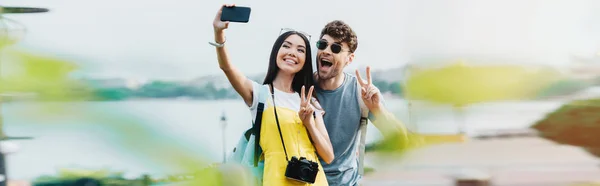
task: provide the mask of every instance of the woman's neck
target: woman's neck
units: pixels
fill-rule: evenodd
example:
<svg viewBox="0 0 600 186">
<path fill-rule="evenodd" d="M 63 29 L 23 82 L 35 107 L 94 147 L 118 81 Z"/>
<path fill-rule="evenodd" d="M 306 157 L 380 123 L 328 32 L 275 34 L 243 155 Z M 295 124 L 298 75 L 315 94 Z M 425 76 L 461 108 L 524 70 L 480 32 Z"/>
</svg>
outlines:
<svg viewBox="0 0 600 186">
<path fill-rule="evenodd" d="M 290 93 L 294 93 L 294 91 L 292 87 L 292 83 L 294 76 L 293 74 L 287 74 L 283 73 L 280 71 L 275 78 L 273 82 L 273 87 L 281 91 Z"/>
</svg>

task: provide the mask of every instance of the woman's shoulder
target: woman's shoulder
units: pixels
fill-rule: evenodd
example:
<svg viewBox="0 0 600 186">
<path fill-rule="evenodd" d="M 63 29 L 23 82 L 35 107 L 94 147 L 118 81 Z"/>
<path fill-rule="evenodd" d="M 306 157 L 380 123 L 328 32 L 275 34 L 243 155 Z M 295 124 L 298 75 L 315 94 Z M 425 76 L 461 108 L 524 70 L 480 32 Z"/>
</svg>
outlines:
<svg viewBox="0 0 600 186">
<path fill-rule="evenodd" d="M 253 80 L 249 80 L 252 82 L 253 90 L 254 94 L 257 94 L 261 92 L 262 90 L 263 92 L 268 91 L 269 91 L 269 85 L 265 84 L 262 84 L 257 82 Z M 268 92 L 266 92 L 266 93 L 270 93 Z"/>
<path fill-rule="evenodd" d="M 249 79 L 250 82 L 251 80 L 252 85 L 255 86 L 259 86 L 268 87 L 268 85 L 267 84 L 263 84 L 253 80 Z"/>
<path fill-rule="evenodd" d="M 250 80 L 252 84 L 252 95 L 253 97 L 252 104 L 249 106 L 250 110 L 255 111 L 257 108 L 259 102 L 266 103 L 269 98 L 270 100 L 270 92 L 268 88 L 268 85 L 260 84 L 258 82 L 251 80 Z"/>
</svg>

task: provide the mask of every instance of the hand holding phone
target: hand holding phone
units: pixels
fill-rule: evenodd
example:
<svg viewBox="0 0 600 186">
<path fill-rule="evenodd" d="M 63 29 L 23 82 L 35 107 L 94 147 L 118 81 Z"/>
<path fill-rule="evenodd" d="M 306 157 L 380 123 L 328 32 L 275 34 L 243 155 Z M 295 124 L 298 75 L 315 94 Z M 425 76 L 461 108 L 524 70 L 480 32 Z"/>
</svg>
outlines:
<svg viewBox="0 0 600 186">
<path fill-rule="evenodd" d="M 227 4 L 222 6 L 221 7 L 218 11 L 214 19 L 213 24 L 214 29 L 216 32 L 221 31 L 228 28 L 228 26 L 229 22 L 223 21 L 221 19 L 222 14 L 222 10 L 226 7 L 231 7 L 236 5 L 231 4 Z"/>
<path fill-rule="evenodd" d="M 246 23 L 249 21 L 250 13 L 251 9 L 248 7 L 236 7 L 235 4 L 226 4 L 221 7 L 218 12 L 213 22 L 213 26 L 215 30 L 216 31 L 220 31 L 228 28 L 229 21 L 230 22 L 237 22 Z"/>
</svg>

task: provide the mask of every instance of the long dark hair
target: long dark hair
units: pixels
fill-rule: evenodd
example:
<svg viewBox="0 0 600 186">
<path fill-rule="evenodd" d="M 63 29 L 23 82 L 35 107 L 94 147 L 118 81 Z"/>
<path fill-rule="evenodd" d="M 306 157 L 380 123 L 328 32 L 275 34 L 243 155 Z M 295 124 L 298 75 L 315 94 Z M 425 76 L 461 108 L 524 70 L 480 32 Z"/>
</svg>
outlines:
<svg viewBox="0 0 600 186">
<path fill-rule="evenodd" d="M 288 31 L 278 37 L 273 46 L 270 57 L 269 62 L 268 70 L 265 78 L 263 84 L 272 84 L 280 69 L 277 65 L 277 55 L 286 38 L 294 34 L 300 36 L 304 40 L 306 48 L 305 56 L 305 62 L 301 70 L 295 74 L 292 83 L 292 89 L 300 95 L 302 86 L 304 85 L 306 94 L 310 88 L 314 83 L 312 74 L 313 70 L 312 63 L 312 56 L 310 43 L 306 36 L 298 32 L 294 31 Z M 315 97 L 315 92 L 313 89 L 313 97 Z"/>
</svg>

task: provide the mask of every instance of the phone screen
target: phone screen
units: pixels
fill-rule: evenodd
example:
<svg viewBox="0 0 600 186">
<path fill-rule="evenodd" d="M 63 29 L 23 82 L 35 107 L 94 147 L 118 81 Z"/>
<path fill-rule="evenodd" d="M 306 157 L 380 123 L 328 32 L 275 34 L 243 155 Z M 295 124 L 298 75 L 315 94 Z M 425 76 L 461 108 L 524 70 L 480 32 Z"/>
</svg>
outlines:
<svg viewBox="0 0 600 186">
<path fill-rule="evenodd" d="M 250 14 L 251 10 L 249 7 L 241 7 L 235 6 L 237 7 L 223 7 L 222 13 L 221 16 L 221 21 L 239 22 L 246 23 L 249 21 Z"/>
</svg>

